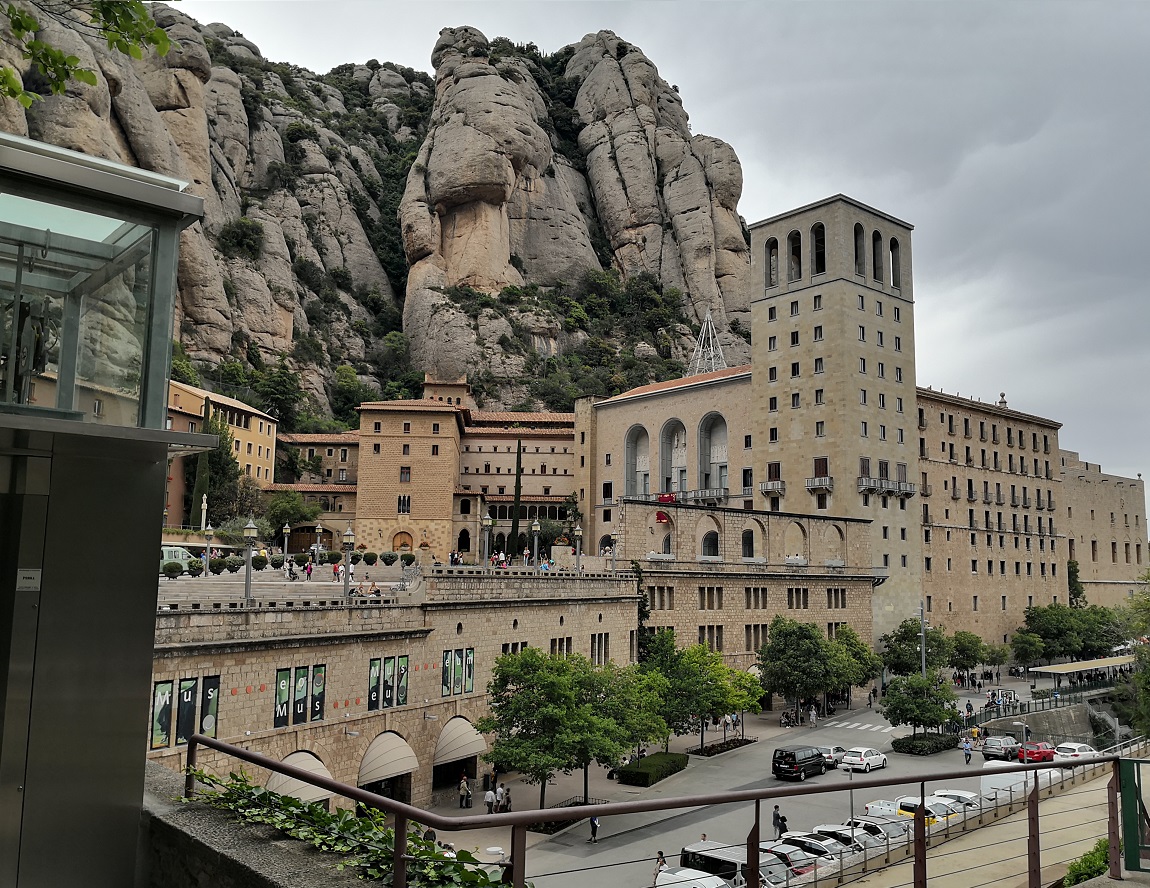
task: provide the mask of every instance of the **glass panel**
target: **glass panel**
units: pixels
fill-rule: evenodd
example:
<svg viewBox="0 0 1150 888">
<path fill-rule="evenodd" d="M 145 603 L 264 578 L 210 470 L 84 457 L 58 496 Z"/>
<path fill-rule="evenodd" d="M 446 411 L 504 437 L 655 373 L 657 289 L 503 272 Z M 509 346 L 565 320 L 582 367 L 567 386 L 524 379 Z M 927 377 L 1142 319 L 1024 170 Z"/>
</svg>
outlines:
<svg viewBox="0 0 1150 888">
<path fill-rule="evenodd" d="M 54 416 L 121 426 L 138 426 L 141 377 L 152 292 L 152 271 L 156 237 L 152 227 L 106 215 L 9 194 L 0 194 L 0 410 L 49 413 Z"/>
</svg>

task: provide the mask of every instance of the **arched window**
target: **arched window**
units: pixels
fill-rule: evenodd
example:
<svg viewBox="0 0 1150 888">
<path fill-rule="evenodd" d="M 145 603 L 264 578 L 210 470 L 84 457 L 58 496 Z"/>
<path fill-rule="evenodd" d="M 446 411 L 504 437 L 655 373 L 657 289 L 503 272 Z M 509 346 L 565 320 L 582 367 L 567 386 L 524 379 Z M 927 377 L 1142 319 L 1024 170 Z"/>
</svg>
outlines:
<svg viewBox="0 0 1150 888">
<path fill-rule="evenodd" d="M 471 515 L 471 501 L 466 498 L 460 501 L 460 515 Z"/>
<path fill-rule="evenodd" d="M 717 531 L 710 531 L 703 536 L 702 543 L 702 555 L 706 557 L 717 557 L 719 554 L 719 537 Z"/>
<path fill-rule="evenodd" d="M 663 538 L 661 550 L 662 554 L 668 555 L 672 554 L 672 538 L 671 533 L 666 533 Z"/>
<path fill-rule="evenodd" d="M 470 534 L 467 529 L 462 529 L 459 534 L 457 544 L 457 552 L 471 552 Z"/>
<path fill-rule="evenodd" d="M 872 275 L 874 280 L 880 282 L 884 280 L 883 273 L 884 260 L 883 257 L 883 237 L 877 229 L 872 232 Z"/>
<path fill-rule="evenodd" d="M 495 535 L 493 542 L 493 553 L 505 553 L 505 549 L 507 544 L 505 534 L 501 532 Z"/>
<path fill-rule="evenodd" d="M 821 223 L 816 223 L 811 230 L 811 269 L 812 275 L 825 274 L 826 268 L 825 226 Z"/>
<path fill-rule="evenodd" d="M 788 246 L 788 281 L 799 281 L 802 277 L 802 260 L 801 233 L 797 230 L 791 232 L 788 236 L 787 242 Z"/>
<path fill-rule="evenodd" d="M 900 245 L 897 239 L 892 237 L 890 240 L 890 254 L 891 284 L 894 289 L 901 289 L 901 274 Z"/>
<path fill-rule="evenodd" d="M 865 234 L 863 226 L 859 223 L 854 224 L 854 256 L 855 274 L 861 276 L 865 276 Z"/>
<path fill-rule="evenodd" d="M 767 240 L 765 257 L 766 263 L 766 287 L 776 287 L 779 282 L 778 270 L 779 254 L 779 247 L 778 240 L 772 237 Z"/>
<path fill-rule="evenodd" d="M 612 541 L 610 535 L 603 535 L 599 541 L 599 554 L 602 556 L 610 556 L 612 547 Z"/>
<path fill-rule="evenodd" d="M 742 544 L 742 558 L 754 558 L 754 532 L 750 528 L 742 532 L 741 540 Z"/>
</svg>

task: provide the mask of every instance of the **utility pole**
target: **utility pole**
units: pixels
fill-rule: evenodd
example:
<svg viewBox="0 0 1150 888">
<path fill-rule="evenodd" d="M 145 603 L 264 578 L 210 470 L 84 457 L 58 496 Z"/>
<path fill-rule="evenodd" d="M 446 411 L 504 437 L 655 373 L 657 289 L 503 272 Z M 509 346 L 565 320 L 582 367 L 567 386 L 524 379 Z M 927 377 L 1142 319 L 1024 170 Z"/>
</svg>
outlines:
<svg viewBox="0 0 1150 888">
<path fill-rule="evenodd" d="M 926 631 L 928 624 L 925 615 L 925 602 L 920 599 L 920 645 L 921 667 L 921 674 L 924 680 L 927 674 L 926 657 L 927 652 L 926 643 Z"/>
</svg>

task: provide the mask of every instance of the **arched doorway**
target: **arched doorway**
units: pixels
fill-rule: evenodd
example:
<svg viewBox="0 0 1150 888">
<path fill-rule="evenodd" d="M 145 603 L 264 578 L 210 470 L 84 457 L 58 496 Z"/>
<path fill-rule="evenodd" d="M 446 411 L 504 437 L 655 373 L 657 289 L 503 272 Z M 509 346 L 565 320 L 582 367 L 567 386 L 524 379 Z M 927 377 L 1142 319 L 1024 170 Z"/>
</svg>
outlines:
<svg viewBox="0 0 1150 888">
<path fill-rule="evenodd" d="M 700 422 L 698 433 L 698 489 L 726 489 L 728 485 L 728 440 L 727 425 L 723 416 L 717 413 L 711 413 Z"/>
<path fill-rule="evenodd" d="M 294 797 L 306 803 L 321 802 L 326 809 L 332 795 L 330 791 L 283 774 L 272 773 L 267 780 L 266 787 L 269 791 L 282 795 Z M 284 764 L 296 767 L 318 776 L 332 779 L 332 775 L 320 759 L 314 753 L 304 750 L 297 750 L 283 759 Z"/>
<path fill-rule="evenodd" d="M 457 551 L 462 553 L 471 551 L 470 532 L 465 528 L 459 532 L 457 543 Z"/>
<path fill-rule="evenodd" d="M 688 489 L 687 466 L 687 436 L 684 424 L 679 419 L 672 419 L 665 424 L 661 432 L 659 450 L 661 474 L 660 478 L 661 492 L 684 492 Z"/>
<path fill-rule="evenodd" d="M 369 745 L 362 759 L 357 780 L 357 786 L 391 799 L 409 804 L 412 796 L 412 775 L 419 767 L 418 759 L 412 749 L 398 733 L 389 731 L 379 734 Z"/>
<path fill-rule="evenodd" d="M 478 757 L 487 752 L 487 742 L 465 717 L 457 716 L 448 720 L 441 730 L 434 753 L 433 788 L 436 803 L 442 803 L 456 797 L 461 777 L 465 775 L 473 781 L 478 775 L 479 763 Z"/>
<path fill-rule="evenodd" d="M 401 552 L 411 551 L 413 547 L 413 538 L 408 532 L 399 532 L 394 535 L 392 543 L 392 551 Z"/>
<path fill-rule="evenodd" d="M 627 432 L 625 444 L 625 495 L 629 496 L 650 494 L 650 443 L 648 433 L 643 426 L 636 425 Z"/>
</svg>

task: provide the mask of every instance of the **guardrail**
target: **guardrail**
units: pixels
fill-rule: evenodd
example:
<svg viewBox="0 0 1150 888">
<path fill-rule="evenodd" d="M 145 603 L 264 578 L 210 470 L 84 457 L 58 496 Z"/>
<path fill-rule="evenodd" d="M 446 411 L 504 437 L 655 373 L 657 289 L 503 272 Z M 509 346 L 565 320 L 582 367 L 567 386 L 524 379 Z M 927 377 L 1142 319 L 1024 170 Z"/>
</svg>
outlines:
<svg viewBox="0 0 1150 888">
<path fill-rule="evenodd" d="M 515 812 L 449 817 L 426 811 L 307 771 L 243 748 L 196 733 L 188 741 L 184 797 L 194 798 L 198 747 L 204 746 L 381 811 L 394 818 L 392 886 L 408 887 L 408 863 L 415 858 L 407 853 L 408 830 L 413 823 L 438 831 L 465 832 L 479 828 L 511 828 L 510 856 L 492 865 L 504 868 L 503 883 L 525 888 L 527 826 L 541 822 L 570 822 L 598 817 L 668 811 L 734 803 L 753 803 L 753 822 L 745 843 L 747 888 L 760 888 L 760 863 L 768 858 L 760 846 L 762 801 L 814 794 L 847 792 L 841 783 L 720 792 L 686 797 L 657 798 Z M 1027 812 L 1027 888 L 1041 888 L 1040 825 L 1039 800 L 1054 793 L 1054 778 L 1043 780 L 1037 772 L 1031 784 L 1029 772 L 1050 771 L 1050 764 L 1038 763 L 996 768 L 995 774 L 1024 773 L 1025 791 L 1016 795 L 1010 786 L 1005 803 L 998 798 L 980 800 L 977 813 L 965 808 L 961 819 L 955 815 L 928 826 L 922 804 L 914 815 L 912 839 L 904 849 L 904 858 L 913 856 L 913 887 L 927 888 L 926 854 L 930 838 L 936 843 L 991 822 L 1024 806 Z M 1084 765 L 1064 770 L 1058 782 L 1062 788 L 1096 775 L 1099 769 L 1108 769 L 1113 775 L 1107 787 L 1106 835 L 1109 839 L 1109 864 L 1111 877 L 1120 877 L 1118 780 L 1119 754 L 1103 754 Z M 970 777 L 969 768 L 921 775 L 908 782 L 905 776 L 871 777 L 851 781 L 852 805 L 854 792 L 918 782 L 920 799 L 928 796 L 926 784 Z M 814 879 L 796 878 L 792 884 L 842 883 L 847 870 L 866 872 L 868 854 L 859 865 L 840 857 L 838 874 L 814 871 Z M 885 846 L 885 863 L 892 862 L 890 841 Z"/>
</svg>

